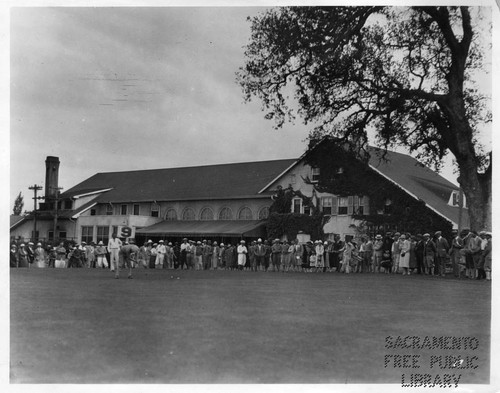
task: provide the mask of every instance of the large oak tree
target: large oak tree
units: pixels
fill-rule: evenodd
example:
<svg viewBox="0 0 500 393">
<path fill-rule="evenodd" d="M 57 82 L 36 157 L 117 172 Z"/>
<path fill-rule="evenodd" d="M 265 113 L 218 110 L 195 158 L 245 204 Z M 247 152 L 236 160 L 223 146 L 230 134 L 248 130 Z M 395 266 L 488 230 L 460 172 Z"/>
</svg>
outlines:
<svg viewBox="0 0 500 393">
<path fill-rule="evenodd" d="M 484 59 L 477 23 L 484 23 L 480 9 L 465 7 L 285 7 L 270 9 L 251 19 L 251 39 L 246 48 L 246 63 L 236 75 L 247 100 L 257 97 L 261 100 L 268 119 L 274 119 L 277 128 L 298 115 L 308 124 L 312 124 L 311 138 L 332 135 L 364 145 L 368 143 L 368 134 L 374 132 L 376 144 L 387 149 L 402 144 L 421 161 L 439 168 L 443 158 L 448 152 L 452 152 L 459 170 L 458 180 L 466 196 L 471 227 L 477 230 L 491 227 L 491 153 L 484 150 L 478 142 L 478 135 L 484 124 L 490 121 L 490 97 L 483 95 L 473 80 L 483 71 Z"/>
</svg>

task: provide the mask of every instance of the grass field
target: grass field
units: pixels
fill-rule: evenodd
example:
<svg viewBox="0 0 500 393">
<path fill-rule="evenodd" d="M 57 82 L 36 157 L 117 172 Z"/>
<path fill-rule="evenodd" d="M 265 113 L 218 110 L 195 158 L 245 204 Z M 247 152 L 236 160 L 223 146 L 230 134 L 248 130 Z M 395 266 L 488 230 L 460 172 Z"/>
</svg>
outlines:
<svg viewBox="0 0 500 393">
<path fill-rule="evenodd" d="M 125 275 L 116 281 L 109 271 L 94 269 L 11 269 L 10 383 L 401 383 L 401 373 L 447 373 L 459 371 L 428 369 L 427 364 L 417 370 L 384 367 L 384 354 L 420 354 L 424 360 L 432 355 L 456 354 L 477 356 L 477 369 L 461 371 L 461 383 L 489 383 L 489 367 L 491 283 L 420 276 L 350 274 L 255 273 L 234 271 L 199 271 L 134 270 L 134 280 L 127 280 Z M 385 348 L 386 336 L 440 336 L 475 337 L 480 345 L 475 351 L 391 350 Z"/>
</svg>

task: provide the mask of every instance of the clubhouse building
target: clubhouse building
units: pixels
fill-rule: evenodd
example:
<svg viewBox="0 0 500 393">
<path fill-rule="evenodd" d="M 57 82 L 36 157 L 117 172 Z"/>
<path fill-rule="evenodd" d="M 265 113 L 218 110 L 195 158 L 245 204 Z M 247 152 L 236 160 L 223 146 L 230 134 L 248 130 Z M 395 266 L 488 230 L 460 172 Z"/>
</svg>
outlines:
<svg viewBox="0 0 500 393">
<path fill-rule="evenodd" d="M 294 190 L 289 213 L 312 214 L 311 204 L 304 203 L 303 195 L 313 202 L 313 207 L 323 215 L 323 231 L 326 238 L 332 238 L 334 234 L 355 236 L 355 227 L 364 221 L 363 216 L 390 214 L 390 211 L 375 209 L 366 195 L 338 195 L 318 187 L 322 168 L 309 165 L 306 153 L 301 158 L 177 168 L 98 173 L 59 195 L 58 186 L 59 158 L 47 156 L 46 165 L 45 200 L 36 212 L 25 216 L 11 216 L 10 234 L 13 241 L 70 239 L 78 242 L 107 242 L 114 231 L 122 238 L 135 237 L 138 241 L 163 239 L 176 240 L 186 237 L 198 240 L 202 238 L 234 242 L 240 239 L 267 238 L 266 225 L 273 203 L 280 189 Z M 366 164 L 370 172 L 408 197 L 421 203 L 429 213 L 442 218 L 454 228 L 468 226 L 467 208 L 459 209 L 459 188 L 408 155 L 389 151 L 382 161 L 378 149 L 370 148 L 370 158 Z M 392 202 L 388 197 L 385 205 L 390 206 Z"/>
</svg>

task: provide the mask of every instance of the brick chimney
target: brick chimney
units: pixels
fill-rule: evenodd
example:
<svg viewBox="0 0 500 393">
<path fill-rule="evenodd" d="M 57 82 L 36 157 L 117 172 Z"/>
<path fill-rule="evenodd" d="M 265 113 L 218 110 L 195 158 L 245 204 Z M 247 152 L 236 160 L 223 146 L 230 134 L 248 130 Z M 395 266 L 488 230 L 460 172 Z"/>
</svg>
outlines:
<svg viewBox="0 0 500 393">
<path fill-rule="evenodd" d="M 45 163 L 46 163 L 46 167 L 45 190 L 45 200 L 47 201 L 51 199 L 56 197 L 58 190 L 58 175 L 60 162 L 58 157 L 51 156 L 47 156 Z"/>
</svg>

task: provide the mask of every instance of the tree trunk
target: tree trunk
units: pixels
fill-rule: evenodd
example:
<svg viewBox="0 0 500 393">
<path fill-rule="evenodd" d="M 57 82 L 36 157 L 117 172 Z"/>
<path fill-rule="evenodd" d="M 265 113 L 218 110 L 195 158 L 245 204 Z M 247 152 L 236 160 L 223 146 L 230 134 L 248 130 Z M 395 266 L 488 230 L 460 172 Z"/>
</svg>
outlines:
<svg viewBox="0 0 500 393">
<path fill-rule="evenodd" d="M 491 171 L 491 162 L 489 169 L 483 174 L 478 174 L 475 167 L 470 168 L 470 165 L 459 165 L 460 175 L 458 179 L 459 183 L 463 190 L 466 197 L 470 223 L 470 229 L 477 231 L 486 230 L 491 231 L 492 225 L 492 199 L 491 186 L 492 182 Z"/>
</svg>

